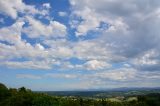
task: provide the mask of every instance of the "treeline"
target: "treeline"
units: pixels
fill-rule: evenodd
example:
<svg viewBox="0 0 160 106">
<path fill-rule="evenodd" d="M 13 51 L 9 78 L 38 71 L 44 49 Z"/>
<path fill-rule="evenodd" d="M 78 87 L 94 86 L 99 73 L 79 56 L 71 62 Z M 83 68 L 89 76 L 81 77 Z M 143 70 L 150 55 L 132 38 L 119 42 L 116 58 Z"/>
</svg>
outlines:
<svg viewBox="0 0 160 106">
<path fill-rule="evenodd" d="M 5 85 L 0 83 L 0 106 L 160 106 L 160 94 L 152 94 L 144 96 L 137 96 L 137 100 L 129 100 L 131 101 L 124 100 L 117 102 L 119 101 L 111 101 L 104 98 L 105 99 L 93 99 L 77 97 L 64 97 L 50 96 L 46 94 L 40 93 L 35 93 L 28 89 L 27 89 L 24 87 L 18 88 L 20 89 L 10 88 L 8 89 Z"/>
</svg>

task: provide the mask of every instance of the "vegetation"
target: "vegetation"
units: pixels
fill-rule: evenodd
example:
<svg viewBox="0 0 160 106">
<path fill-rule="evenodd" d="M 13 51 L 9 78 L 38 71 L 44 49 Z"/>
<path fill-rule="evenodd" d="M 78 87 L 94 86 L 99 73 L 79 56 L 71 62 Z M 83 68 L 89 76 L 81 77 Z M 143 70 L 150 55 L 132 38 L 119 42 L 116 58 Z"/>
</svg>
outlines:
<svg viewBox="0 0 160 106">
<path fill-rule="evenodd" d="M 158 93 L 151 94 L 138 96 L 131 97 L 127 97 L 123 98 L 122 97 L 108 98 L 89 98 L 69 96 L 50 96 L 46 94 L 42 93 L 37 93 L 30 91 L 32 90 L 27 89 L 24 87 L 17 89 L 12 88 L 8 89 L 4 84 L 0 84 L 0 106 L 160 106 L 160 94 Z"/>
</svg>

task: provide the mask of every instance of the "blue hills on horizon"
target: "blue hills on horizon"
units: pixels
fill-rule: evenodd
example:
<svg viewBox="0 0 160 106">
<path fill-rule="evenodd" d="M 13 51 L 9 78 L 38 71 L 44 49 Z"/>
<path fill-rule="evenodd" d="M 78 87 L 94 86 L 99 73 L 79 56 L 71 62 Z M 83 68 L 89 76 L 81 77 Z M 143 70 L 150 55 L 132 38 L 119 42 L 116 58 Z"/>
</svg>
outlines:
<svg viewBox="0 0 160 106">
<path fill-rule="evenodd" d="M 64 91 L 36 91 L 34 92 L 39 92 L 49 94 L 47 95 L 62 96 L 73 96 L 88 97 L 93 97 L 97 98 L 110 97 L 125 96 L 130 96 L 141 95 L 145 95 L 153 93 L 159 93 L 160 95 L 160 87 L 151 87 L 153 88 L 145 87 L 138 87 L 140 88 L 136 87 L 132 88 L 126 87 L 120 87 L 122 88 L 106 89 L 96 89 L 80 90 Z"/>
</svg>

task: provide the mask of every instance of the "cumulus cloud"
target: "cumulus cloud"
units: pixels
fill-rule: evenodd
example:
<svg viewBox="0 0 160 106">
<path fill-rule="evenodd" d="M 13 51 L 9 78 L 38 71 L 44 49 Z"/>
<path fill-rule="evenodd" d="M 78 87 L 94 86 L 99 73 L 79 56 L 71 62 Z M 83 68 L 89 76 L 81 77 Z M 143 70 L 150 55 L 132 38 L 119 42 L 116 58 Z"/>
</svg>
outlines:
<svg viewBox="0 0 160 106">
<path fill-rule="evenodd" d="M 39 44 L 37 44 L 34 46 L 22 39 L 21 35 L 22 25 L 25 23 L 17 21 L 19 22 L 17 22 L 12 25 L 8 27 L 2 28 L 0 30 L 1 35 L 0 37 L 0 41 L 2 41 L 5 43 L 0 43 L 1 50 L 0 51 L 2 55 L 2 56 L 6 58 L 6 60 L 16 58 L 20 58 L 24 57 L 29 58 L 36 58 L 37 56 L 39 57 L 43 57 L 47 56 L 47 51 L 45 51 L 43 46 Z"/>
<path fill-rule="evenodd" d="M 97 45 L 99 45 L 105 48 L 111 52 L 113 56 L 111 57 L 117 56 L 121 58 L 120 61 L 122 62 L 125 60 L 129 61 L 136 57 L 137 57 L 142 54 L 144 54 L 153 49 L 159 50 L 159 46 L 158 41 L 160 38 L 158 34 L 160 33 L 158 29 L 160 21 L 159 20 L 159 6 L 160 2 L 158 0 L 152 1 L 124 1 L 126 2 L 116 0 L 112 1 L 108 0 L 100 0 L 99 2 L 93 1 L 86 1 L 84 0 L 80 1 L 74 0 L 70 0 L 71 6 L 72 4 L 73 9 L 72 13 L 78 17 L 79 17 L 83 20 L 75 19 L 73 20 L 80 21 L 75 27 L 77 31 L 77 32 L 74 33 L 81 32 L 82 32 L 81 35 L 84 35 L 91 30 L 97 30 L 98 25 L 99 27 L 100 22 L 108 23 L 108 28 L 102 32 L 102 35 L 98 38 L 96 42 L 101 43 Z M 97 22 L 97 24 L 92 25 L 89 23 L 85 23 L 88 21 L 92 23 Z M 83 29 L 81 29 L 82 24 L 83 25 Z M 109 45 L 111 46 L 106 46 L 104 47 L 104 45 Z M 86 16 L 91 16 L 91 18 L 90 18 Z M 92 22 L 92 19 L 94 19 L 94 22 Z M 151 62 L 151 60 L 148 61 Z M 86 8 L 81 8 L 84 7 Z M 88 14 L 90 15 L 85 15 Z"/>
<path fill-rule="evenodd" d="M 15 2 L 10 1 L 12 0 L 7 0 L 5 1 L 0 1 L 0 8 L 1 6 L 0 11 L 1 13 L 5 13 L 5 14 L 10 16 L 15 19 L 16 17 L 17 19 L 17 11 L 21 9 L 24 10 L 24 5 L 21 0 L 15 0 Z"/>
<path fill-rule="evenodd" d="M 45 39 L 60 37 L 65 37 L 67 28 L 66 27 L 66 26 L 57 21 L 52 20 L 48 15 L 49 10 L 51 7 L 49 3 L 42 4 L 42 8 L 36 8 L 36 6 L 30 5 L 25 4 L 22 0 L 16 0 L 13 2 L 9 0 L 5 0 L 7 1 L 0 1 L 0 14 L 6 15 L 11 17 L 16 20 L 15 21 L 14 23 L 8 26 L 3 26 L 5 27 L 0 28 L 0 55 L 1 53 L 0 60 L 0 64 L 12 68 L 17 68 L 38 69 L 51 69 L 53 64 L 58 64 L 55 62 L 54 55 L 52 59 L 52 54 L 55 50 L 50 49 L 46 49 L 42 44 L 42 42 L 38 42 L 35 44 L 30 43 L 28 40 L 23 38 L 24 32 L 29 38 L 34 39 L 32 38 L 40 39 L 42 36 L 44 40 Z M 39 15 L 49 21 L 49 24 L 45 24 L 43 23 L 39 20 L 34 17 L 35 15 Z M 67 50 L 66 48 L 57 48 L 58 53 L 64 54 L 66 56 L 63 52 Z M 18 13 L 22 13 L 24 15 L 19 16 Z M 50 18 L 46 18 L 47 15 Z"/>
<path fill-rule="evenodd" d="M 112 66 L 110 64 L 104 61 L 92 60 L 90 60 L 88 61 L 83 64 L 78 65 L 74 65 L 68 64 L 68 66 L 72 68 L 74 69 L 78 68 L 76 69 L 80 69 L 83 70 L 81 69 L 86 70 L 101 70 L 108 69 Z M 71 66 L 72 66 L 73 67 L 71 67 Z"/>
<path fill-rule="evenodd" d="M 135 69 L 131 68 L 121 68 L 117 69 L 109 70 L 107 71 L 95 74 L 95 76 L 99 77 L 103 79 L 107 79 L 121 81 L 126 81 L 124 80 L 128 81 L 134 79 L 136 77 L 136 73 L 137 71 Z"/>
<path fill-rule="evenodd" d="M 33 15 L 37 14 L 41 14 L 45 15 L 45 11 L 42 11 L 44 12 L 37 10 L 39 9 L 34 8 L 36 7 L 31 5 L 27 5 L 21 0 L 15 0 L 14 2 L 11 0 L 7 0 L 3 1 L 0 1 L 0 12 L 1 14 L 5 14 L 13 18 L 14 19 L 16 19 L 18 17 L 18 13 L 32 14 Z"/>
<path fill-rule="evenodd" d="M 84 20 L 80 22 L 79 25 L 76 26 L 77 31 L 75 32 L 76 36 L 79 36 L 86 35 L 88 31 L 92 30 L 96 30 L 96 29 L 100 24 L 100 20 L 101 22 L 100 18 L 96 18 L 98 17 L 98 15 L 94 13 L 94 11 L 89 8 L 86 7 L 84 10 L 80 11 L 76 11 L 72 14 L 80 17 Z"/>
<path fill-rule="evenodd" d="M 18 43 L 21 39 L 21 33 L 22 27 L 24 23 L 25 22 L 17 22 L 12 25 L 8 27 L 2 28 L 0 30 L 1 34 L 0 39 L 2 41 L 6 41 L 10 43 L 14 44 Z"/>
<path fill-rule="evenodd" d="M 23 69 L 51 69 L 52 68 L 49 64 L 48 65 L 46 61 L 39 61 L 41 62 L 35 61 L 36 62 L 32 61 L 18 62 L 13 61 L 15 62 L 9 61 L 8 62 L 4 62 L 1 64 L 5 65 L 10 68 L 18 68 L 16 67 Z"/>
<path fill-rule="evenodd" d="M 23 32 L 27 34 L 30 38 L 37 38 L 41 36 L 44 36 L 48 38 L 51 37 L 65 37 L 66 33 L 67 34 L 66 30 L 67 30 L 66 26 L 56 21 L 50 21 L 49 25 L 46 25 L 39 21 L 31 17 L 26 17 L 27 21 L 28 19 L 29 25 L 29 26 L 24 28 Z"/>
<path fill-rule="evenodd" d="M 89 62 L 88 60 L 85 64 L 86 68 L 90 70 L 95 70 L 100 69 L 98 70 L 111 67 L 111 65 L 103 61 L 91 60 Z"/>
<path fill-rule="evenodd" d="M 159 71 L 160 66 L 159 68 L 160 61 L 159 58 L 160 55 L 156 49 L 152 49 L 150 50 L 140 54 L 140 55 L 136 57 L 138 58 L 134 58 L 132 62 L 134 66 L 140 70 L 149 71 Z"/>
<path fill-rule="evenodd" d="M 44 3 L 43 6 L 48 9 L 52 8 L 51 7 L 49 3 Z"/>
<path fill-rule="evenodd" d="M 101 34 L 98 38 L 91 40 L 80 40 L 76 42 L 67 41 L 66 39 L 48 40 L 33 45 L 21 39 L 21 32 L 24 32 L 28 37 L 33 38 L 37 38 L 41 37 L 48 38 L 65 37 L 67 33 L 66 26 L 59 22 L 50 20 L 49 24 L 45 24 L 31 16 L 26 16 L 23 21 L 28 22 L 29 26 L 22 27 L 25 22 L 18 22 L 9 27 L 5 28 L 1 28 L 2 36 L 0 36 L 0 39 L 8 42 L 12 44 L 16 44 L 16 46 L 13 46 L 1 44 L 2 47 L 8 49 L 8 51 L 13 50 L 17 50 L 15 54 L 18 58 L 18 56 L 33 57 L 40 57 L 36 56 L 41 54 L 40 58 L 41 57 L 51 60 L 61 58 L 62 63 L 66 59 L 73 57 L 87 61 L 84 65 L 74 66 L 72 64 L 68 66 L 79 67 L 85 67 L 85 69 L 90 69 L 97 70 L 106 68 L 110 62 L 111 64 L 115 63 L 128 61 L 129 63 L 137 68 L 139 64 L 145 61 L 155 63 L 154 66 L 159 64 L 158 60 L 149 59 L 144 61 L 136 59 L 140 56 L 148 52 L 149 50 L 154 48 L 157 52 L 159 49 L 158 41 L 159 37 L 156 33 L 159 33 L 158 25 L 159 21 L 159 7 L 155 1 L 151 2 L 126 1 L 122 9 L 115 9 L 123 3 L 119 1 L 108 1 L 101 0 L 97 3 L 98 2 L 92 1 L 88 2 L 83 0 L 82 1 L 70 0 L 71 6 L 73 7 L 71 16 L 74 17 L 72 21 L 76 21 L 79 23 L 75 27 L 77 36 L 86 35 L 90 30 L 94 30 L 98 31 L 100 26 L 101 22 L 103 22 L 109 25 L 107 29 L 103 30 Z M 44 7 L 48 8 L 51 6 L 48 4 L 43 4 Z M 50 47 L 46 49 L 42 45 L 42 43 Z M 83 20 L 78 20 L 77 17 L 79 17 Z M 0 50 L 6 55 L 5 50 L 4 51 Z M 147 9 L 146 5 L 151 6 Z M 143 7 L 145 10 L 139 10 Z M 83 4 L 85 8 L 81 8 Z M 141 39 L 143 39 L 143 43 L 141 43 Z M 4 59 L 4 55 L 0 57 Z M 144 8 L 141 4 L 144 3 Z M 4 35 L 9 36 L 4 38 Z M 27 50 L 22 50 L 23 47 Z M 97 62 L 98 63 L 92 62 L 92 60 Z M 142 66 L 150 65 L 146 64 Z"/>
<path fill-rule="evenodd" d="M 148 86 L 156 87 L 159 82 L 157 81 L 160 77 L 160 74 L 156 72 L 151 72 L 145 71 L 145 72 L 137 70 L 133 68 L 120 68 L 118 69 L 111 69 L 103 71 L 100 71 L 93 73 L 79 75 L 80 80 L 82 83 L 86 81 L 88 82 L 86 82 L 90 89 L 91 88 L 107 88 L 122 87 L 126 87 L 124 86 L 131 87 L 150 87 Z"/>
</svg>

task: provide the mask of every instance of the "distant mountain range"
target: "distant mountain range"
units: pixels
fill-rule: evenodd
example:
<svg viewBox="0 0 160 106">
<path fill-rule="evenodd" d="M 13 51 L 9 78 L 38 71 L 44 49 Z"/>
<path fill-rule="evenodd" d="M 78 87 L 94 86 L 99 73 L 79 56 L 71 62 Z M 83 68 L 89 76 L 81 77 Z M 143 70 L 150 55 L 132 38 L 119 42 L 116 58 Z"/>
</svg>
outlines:
<svg viewBox="0 0 160 106">
<path fill-rule="evenodd" d="M 160 90 L 160 87 L 121 87 L 119 88 L 115 88 L 101 89 L 95 89 L 81 90 L 74 90 L 77 91 L 124 91 L 137 90 Z"/>
<path fill-rule="evenodd" d="M 75 96 L 90 97 L 108 97 L 123 96 L 131 96 L 140 95 L 144 95 L 152 93 L 160 93 L 160 87 L 149 88 L 145 87 L 140 88 L 136 87 L 134 88 L 122 87 L 122 88 L 106 89 L 95 89 L 81 90 L 65 91 L 35 91 L 38 92 L 45 93 L 50 95 L 61 96 Z"/>
</svg>

